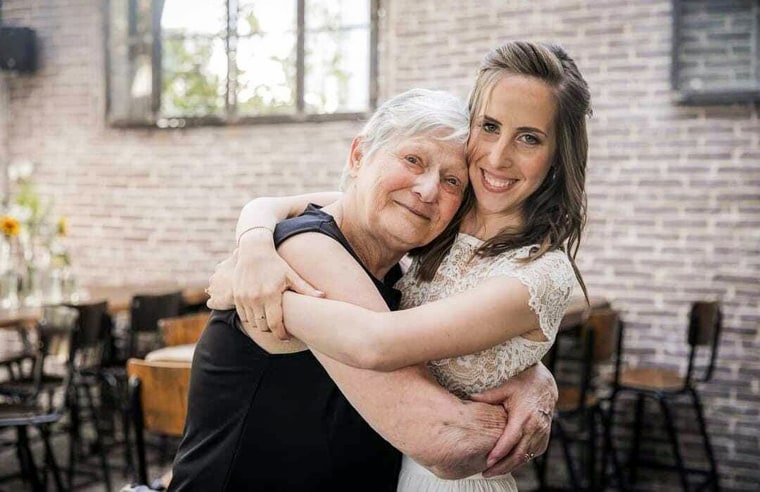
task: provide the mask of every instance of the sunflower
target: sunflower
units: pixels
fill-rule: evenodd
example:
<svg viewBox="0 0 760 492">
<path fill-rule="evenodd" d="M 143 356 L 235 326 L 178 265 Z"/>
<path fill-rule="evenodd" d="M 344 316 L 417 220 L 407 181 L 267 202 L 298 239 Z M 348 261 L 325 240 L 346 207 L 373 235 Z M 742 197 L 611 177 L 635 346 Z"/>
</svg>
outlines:
<svg viewBox="0 0 760 492">
<path fill-rule="evenodd" d="M 0 229 L 6 237 L 12 237 L 18 235 L 20 229 L 20 225 L 19 221 L 15 218 L 7 215 L 3 215 L 0 219 Z"/>
</svg>

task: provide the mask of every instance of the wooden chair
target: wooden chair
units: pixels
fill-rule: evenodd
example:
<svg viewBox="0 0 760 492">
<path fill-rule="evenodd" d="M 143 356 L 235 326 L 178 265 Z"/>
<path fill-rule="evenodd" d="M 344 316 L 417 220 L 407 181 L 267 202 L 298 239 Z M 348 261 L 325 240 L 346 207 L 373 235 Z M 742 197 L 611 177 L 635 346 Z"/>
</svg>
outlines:
<svg viewBox="0 0 760 492">
<path fill-rule="evenodd" d="M 208 321 L 210 314 L 209 312 L 202 312 L 177 317 L 165 318 L 159 320 L 158 325 L 165 346 L 171 346 L 193 344 L 197 342 L 201 335 Z"/>
<path fill-rule="evenodd" d="M 187 412 L 187 404 L 190 375 L 190 363 L 158 361 L 150 362 L 138 359 L 130 359 L 127 364 L 129 379 L 130 406 L 134 430 L 137 455 L 137 471 L 140 484 L 149 485 L 146 465 L 144 431 L 165 436 L 182 436 Z"/>
<path fill-rule="evenodd" d="M 703 475 L 707 478 L 697 489 L 702 489 L 709 485 L 715 490 L 719 490 L 719 479 L 716 461 L 707 431 L 701 402 L 695 383 L 710 381 L 716 361 L 718 345 L 722 328 L 722 315 L 720 303 L 716 301 L 697 301 L 691 305 L 687 335 L 687 341 L 690 347 L 686 374 L 683 376 L 674 370 L 656 367 L 646 367 L 628 368 L 617 372 L 610 401 L 610 420 L 613 416 L 618 395 L 631 392 L 636 398 L 633 437 L 629 460 L 629 482 L 635 484 L 638 466 L 649 466 L 677 470 L 683 491 L 689 491 L 688 473 Z M 708 470 L 691 468 L 685 466 L 679 447 L 678 433 L 673 420 L 670 401 L 684 397 L 688 399 L 695 413 L 703 447 L 709 466 Z M 667 435 L 675 464 L 669 465 L 651 461 L 642 460 L 639 455 L 645 400 L 650 399 L 656 401 L 664 418 Z M 701 378 L 696 376 L 696 354 L 699 347 L 707 347 L 709 351 L 708 361 L 702 372 Z M 623 356 L 622 336 L 618 350 L 618 360 Z"/>
</svg>

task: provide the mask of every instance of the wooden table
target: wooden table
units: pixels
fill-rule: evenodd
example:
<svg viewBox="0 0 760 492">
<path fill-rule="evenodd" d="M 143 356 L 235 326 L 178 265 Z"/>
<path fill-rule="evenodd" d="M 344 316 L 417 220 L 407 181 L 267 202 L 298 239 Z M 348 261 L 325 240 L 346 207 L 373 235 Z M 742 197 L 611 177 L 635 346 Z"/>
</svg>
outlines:
<svg viewBox="0 0 760 492">
<path fill-rule="evenodd" d="M 196 344 L 188 344 L 184 345 L 178 345 L 161 348 L 148 353 L 145 357 L 146 361 L 180 362 L 190 362 L 192 361 Z"/>
<path fill-rule="evenodd" d="M 186 305 L 196 305 L 204 303 L 208 297 L 205 291 L 205 286 L 181 286 L 169 284 L 152 284 L 148 285 L 97 286 L 85 288 L 85 295 L 79 297 L 76 301 L 72 301 L 71 304 L 98 302 L 103 300 L 108 301 L 109 313 L 114 314 L 128 310 L 133 296 L 139 294 L 158 294 L 181 290 Z M 42 314 L 42 307 L 21 307 L 16 309 L 0 309 L 0 328 L 15 328 L 21 326 L 33 326 L 40 318 Z"/>
</svg>

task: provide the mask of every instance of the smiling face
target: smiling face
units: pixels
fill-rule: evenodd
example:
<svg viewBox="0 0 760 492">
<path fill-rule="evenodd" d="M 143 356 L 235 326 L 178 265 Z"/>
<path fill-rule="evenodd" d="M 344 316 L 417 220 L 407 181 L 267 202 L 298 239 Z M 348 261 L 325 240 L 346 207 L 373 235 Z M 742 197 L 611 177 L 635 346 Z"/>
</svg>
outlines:
<svg viewBox="0 0 760 492">
<path fill-rule="evenodd" d="M 476 213 L 480 222 L 486 220 L 497 228 L 521 226 L 523 222 L 523 204 L 537 190 L 549 173 L 556 146 L 555 120 L 556 108 L 555 98 L 550 87 L 537 78 L 520 75 L 506 74 L 496 81 L 484 103 L 474 116 L 468 149 L 470 179 L 477 200 Z"/>
<path fill-rule="evenodd" d="M 357 223 L 367 236 L 365 241 L 372 241 L 385 247 L 404 252 L 428 243 L 443 231 L 455 214 L 460 204 L 467 185 L 467 173 L 464 144 L 452 141 L 440 141 L 429 134 L 396 141 L 365 158 L 362 154 L 360 141 L 356 138 L 351 151 L 350 173 L 353 179 L 351 220 Z"/>
</svg>

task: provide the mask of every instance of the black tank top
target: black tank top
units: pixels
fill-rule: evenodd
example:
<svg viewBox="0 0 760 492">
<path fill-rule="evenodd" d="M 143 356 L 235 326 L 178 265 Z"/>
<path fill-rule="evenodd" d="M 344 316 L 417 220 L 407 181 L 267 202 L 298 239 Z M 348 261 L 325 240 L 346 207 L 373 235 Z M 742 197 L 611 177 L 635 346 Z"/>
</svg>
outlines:
<svg viewBox="0 0 760 492">
<path fill-rule="evenodd" d="M 355 490 L 370 491 L 395 491 L 400 467 L 400 453 L 374 431 L 351 406 L 310 351 L 287 354 L 268 354 L 237 328 L 238 319 L 235 310 L 213 312 L 196 349 L 192 365 L 188 411 L 184 435 L 175 459 L 170 491 L 290 491 L 294 492 Z M 330 215 L 310 205 L 302 216 L 281 222 L 275 229 L 274 238 L 276 246 L 298 233 L 319 232 L 336 240 L 361 264 L 358 258 Z M 400 269 L 396 265 L 382 283 L 370 276 L 390 309 L 398 309 L 401 293 L 391 287 L 400 276 Z"/>
</svg>

